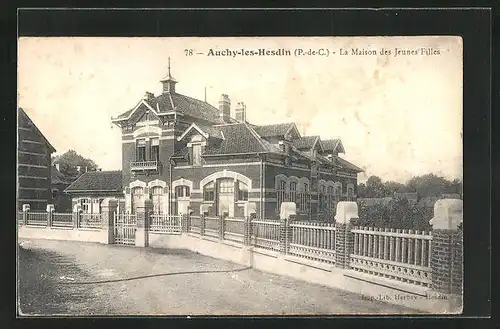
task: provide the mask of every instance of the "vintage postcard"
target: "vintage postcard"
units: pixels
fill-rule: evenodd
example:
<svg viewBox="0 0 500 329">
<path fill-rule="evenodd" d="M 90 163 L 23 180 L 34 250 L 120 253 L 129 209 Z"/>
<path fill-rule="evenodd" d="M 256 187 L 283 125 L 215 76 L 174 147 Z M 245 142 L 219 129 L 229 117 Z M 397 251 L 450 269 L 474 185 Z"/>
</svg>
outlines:
<svg viewBox="0 0 500 329">
<path fill-rule="evenodd" d="M 20 316 L 67 315 L 312 315 L 461 314 L 463 290 L 462 38 L 453 36 L 385 37 L 123 38 L 99 37 L 20 37 L 18 45 L 18 282 L 18 312 Z"/>
</svg>

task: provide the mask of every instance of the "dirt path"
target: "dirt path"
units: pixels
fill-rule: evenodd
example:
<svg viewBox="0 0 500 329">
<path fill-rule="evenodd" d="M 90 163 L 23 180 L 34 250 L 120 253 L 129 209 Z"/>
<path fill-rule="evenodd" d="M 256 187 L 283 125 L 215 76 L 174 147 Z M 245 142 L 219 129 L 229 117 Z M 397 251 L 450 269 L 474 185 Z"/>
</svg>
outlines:
<svg viewBox="0 0 500 329">
<path fill-rule="evenodd" d="M 335 289 L 261 272 L 228 262 L 208 257 L 185 250 L 168 250 L 45 240 L 23 240 L 20 250 L 20 305 L 24 314 L 34 314 L 110 315 L 117 314 L 144 315 L 236 315 L 323 314 L 409 314 L 415 311 L 377 301 L 364 300 L 358 295 Z"/>
</svg>

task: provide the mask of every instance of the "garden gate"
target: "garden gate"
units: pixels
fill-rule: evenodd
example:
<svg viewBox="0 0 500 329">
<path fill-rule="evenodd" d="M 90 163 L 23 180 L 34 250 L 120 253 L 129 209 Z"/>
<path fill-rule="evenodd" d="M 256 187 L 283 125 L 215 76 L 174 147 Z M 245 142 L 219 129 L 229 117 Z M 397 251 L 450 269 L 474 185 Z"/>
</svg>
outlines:
<svg viewBox="0 0 500 329">
<path fill-rule="evenodd" d="M 137 218 L 135 214 L 121 213 L 122 214 L 114 213 L 114 244 L 131 245 L 135 245 L 135 236 L 137 225 Z"/>
</svg>

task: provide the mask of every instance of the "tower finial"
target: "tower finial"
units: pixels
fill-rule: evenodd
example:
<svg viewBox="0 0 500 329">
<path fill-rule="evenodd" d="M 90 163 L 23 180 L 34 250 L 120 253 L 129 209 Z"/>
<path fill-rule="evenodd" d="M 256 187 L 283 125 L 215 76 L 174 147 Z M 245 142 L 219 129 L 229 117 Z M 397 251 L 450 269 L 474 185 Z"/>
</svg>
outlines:
<svg viewBox="0 0 500 329">
<path fill-rule="evenodd" d="M 170 92 L 175 92 L 175 85 L 177 82 L 171 75 L 171 68 L 170 57 L 168 57 L 168 72 L 166 77 L 159 81 L 163 84 L 163 93 Z"/>
</svg>

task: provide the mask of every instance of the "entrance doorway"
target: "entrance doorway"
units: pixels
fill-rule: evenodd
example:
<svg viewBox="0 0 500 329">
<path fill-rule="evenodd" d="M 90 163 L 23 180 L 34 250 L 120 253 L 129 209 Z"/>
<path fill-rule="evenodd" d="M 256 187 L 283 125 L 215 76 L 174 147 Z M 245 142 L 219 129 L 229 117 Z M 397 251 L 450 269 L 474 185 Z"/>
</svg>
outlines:
<svg viewBox="0 0 500 329">
<path fill-rule="evenodd" d="M 234 212 L 234 180 L 230 178 L 225 178 L 220 180 L 219 181 L 218 206 L 218 215 L 226 215 L 231 216 Z"/>
<path fill-rule="evenodd" d="M 143 188 L 141 187 L 136 187 L 132 189 L 132 198 L 131 209 L 131 213 L 135 214 L 137 208 L 142 200 L 143 196 Z"/>
</svg>

